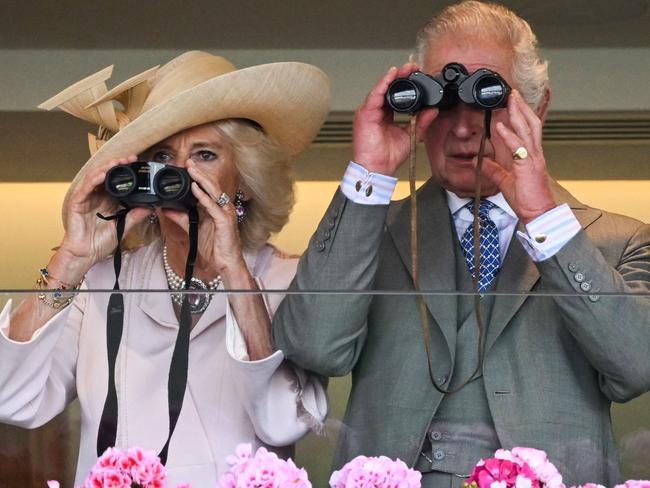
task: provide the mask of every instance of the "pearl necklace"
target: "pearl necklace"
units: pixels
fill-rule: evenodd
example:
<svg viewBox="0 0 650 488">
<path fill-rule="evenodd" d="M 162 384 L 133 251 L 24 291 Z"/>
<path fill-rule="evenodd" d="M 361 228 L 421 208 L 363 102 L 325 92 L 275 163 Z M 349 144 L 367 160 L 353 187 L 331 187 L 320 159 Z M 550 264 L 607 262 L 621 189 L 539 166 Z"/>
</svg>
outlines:
<svg viewBox="0 0 650 488">
<path fill-rule="evenodd" d="M 216 290 L 222 282 L 221 276 L 219 275 L 206 284 L 201 280 L 195 277 L 191 278 L 189 290 L 198 290 L 202 293 L 189 294 L 188 299 L 190 303 L 190 312 L 193 314 L 203 313 L 207 308 L 212 298 L 212 294 L 203 292 Z M 180 291 L 185 289 L 185 280 L 175 273 L 169 264 L 166 244 L 163 248 L 163 263 L 169 288 L 174 291 Z M 177 305 L 182 306 L 183 298 L 183 294 L 172 294 L 172 299 Z"/>
</svg>

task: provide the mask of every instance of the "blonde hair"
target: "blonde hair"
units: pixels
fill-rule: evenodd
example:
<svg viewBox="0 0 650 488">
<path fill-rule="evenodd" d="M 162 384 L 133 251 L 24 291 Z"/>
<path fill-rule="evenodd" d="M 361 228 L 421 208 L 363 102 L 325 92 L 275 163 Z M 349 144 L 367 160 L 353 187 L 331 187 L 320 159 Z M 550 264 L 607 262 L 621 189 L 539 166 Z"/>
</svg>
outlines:
<svg viewBox="0 0 650 488">
<path fill-rule="evenodd" d="M 212 124 L 230 145 L 233 151 L 234 162 L 243 183 L 250 194 L 246 195 L 246 219 L 239 229 L 243 248 L 251 250 L 261 247 L 273 233 L 279 232 L 287 222 L 295 201 L 294 196 L 294 177 L 288 152 L 279 144 L 264 133 L 260 126 L 253 122 L 243 119 L 227 119 Z"/>
<path fill-rule="evenodd" d="M 425 25 L 418 34 L 416 49 L 418 63 L 423 67 L 428 47 L 445 35 L 476 36 L 496 41 L 510 47 L 513 51 L 512 77 L 523 97 L 530 106 L 536 109 L 540 106 L 549 87 L 548 62 L 541 59 L 537 38 L 526 21 L 507 8 L 497 4 L 468 0 L 445 8 Z"/>
<path fill-rule="evenodd" d="M 295 201 L 294 196 L 294 177 L 288 152 L 273 139 L 266 135 L 258 124 L 246 119 L 226 119 L 210 123 L 232 150 L 233 162 L 247 191 L 245 205 L 246 219 L 239 227 L 242 248 L 246 250 L 255 250 L 265 244 L 273 233 L 279 232 L 287 222 Z M 133 250 L 152 242 L 160 236 L 159 224 L 151 224 L 146 221 L 132 229 L 126 237 L 123 248 L 127 250 Z"/>
</svg>

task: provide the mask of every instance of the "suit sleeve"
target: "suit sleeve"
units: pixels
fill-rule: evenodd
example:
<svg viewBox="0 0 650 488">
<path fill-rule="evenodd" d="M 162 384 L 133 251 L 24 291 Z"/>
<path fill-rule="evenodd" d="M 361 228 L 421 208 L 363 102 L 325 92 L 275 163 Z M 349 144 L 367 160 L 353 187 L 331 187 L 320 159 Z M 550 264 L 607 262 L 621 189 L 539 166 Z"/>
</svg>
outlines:
<svg viewBox="0 0 650 488">
<path fill-rule="evenodd" d="M 226 347 L 234 383 L 237 387 L 239 396 L 254 427 L 257 436 L 266 444 L 280 446 L 292 444 L 309 431 L 321 432 L 328 408 L 325 390 L 321 379 L 284 360 L 284 353 L 279 349 L 268 357 L 255 361 L 250 361 L 245 341 L 234 314 L 228 304 L 226 311 Z M 258 279 L 259 289 L 285 290 L 295 273 L 296 259 L 274 256 L 269 259 L 270 263 L 264 273 Z M 271 319 L 283 295 L 276 293 L 270 293 L 263 296 Z"/>
<path fill-rule="evenodd" d="M 389 205 L 362 205 L 351 202 L 338 189 L 299 263 L 296 276 L 290 287 L 293 292 L 319 291 L 323 293 L 290 294 L 284 299 L 275 315 L 273 323 L 274 339 L 276 346 L 283 351 L 288 359 L 306 369 L 324 376 L 342 376 L 350 372 L 356 363 L 365 340 L 367 317 L 372 297 L 364 292 L 372 289 L 378 262 L 378 251 Z"/>
<path fill-rule="evenodd" d="M 76 397 L 76 370 L 79 336 L 86 294 L 79 294 L 72 303 L 35 332 L 28 342 L 15 342 L 8 338 L 7 333 L 10 321 L 11 302 L 7 304 L 0 315 L 0 421 L 27 428 L 33 428 L 43 425 L 62 411 Z"/>
<path fill-rule="evenodd" d="M 610 215 L 611 225 L 604 225 L 604 239 L 615 239 L 614 234 L 625 236 L 621 246 L 596 246 L 592 237 L 583 229 L 565 245 L 555 256 L 538 264 L 545 291 L 565 293 L 553 295 L 565 318 L 567 327 L 594 368 L 598 371 L 601 391 L 612 401 L 624 402 L 650 390 L 650 298 L 641 294 L 650 292 L 650 226 L 628 219 L 614 219 Z M 616 255 L 612 255 L 611 248 L 616 249 Z"/>
</svg>

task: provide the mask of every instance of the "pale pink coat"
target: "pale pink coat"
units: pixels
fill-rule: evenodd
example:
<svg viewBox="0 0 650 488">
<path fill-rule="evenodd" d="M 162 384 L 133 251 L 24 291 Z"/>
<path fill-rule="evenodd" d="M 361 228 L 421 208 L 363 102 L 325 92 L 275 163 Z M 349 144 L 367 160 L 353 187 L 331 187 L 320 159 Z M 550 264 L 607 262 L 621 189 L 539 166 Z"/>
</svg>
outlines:
<svg viewBox="0 0 650 488">
<path fill-rule="evenodd" d="M 225 460 L 239 442 L 280 446 L 291 444 L 324 419 L 327 409 L 324 389 L 315 378 L 283 362 L 283 354 L 280 350 L 264 360 L 248 361 L 245 344 L 224 294 L 217 294 L 191 332 L 188 383 L 181 414 L 171 442 L 167 467 L 171 486 L 186 481 L 196 487 L 213 486 L 226 467 Z M 19 343 L 7 339 L 11 301 L 0 314 L 0 421 L 30 428 L 42 425 L 62 411 L 75 397 L 79 398 L 81 409 L 81 435 L 76 484 L 82 483 L 96 459 L 96 435 L 107 389 L 106 312 L 109 293 L 79 293 L 74 302 L 37 331 L 29 342 Z M 168 430 L 167 385 L 169 367 L 178 326 L 169 293 L 125 293 L 125 312 L 124 329 L 116 367 L 116 379 L 119 407 L 117 447 L 137 446 L 158 452 L 164 444 Z M 124 256 L 120 286 L 122 290 L 167 289 L 160 242 Z M 268 290 L 286 290 L 295 272 L 297 260 L 284 257 L 268 244 L 245 260 L 261 287 Z M 91 290 L 112 289 L 114 278 L 112 259 L 93 267 L 87 275 L 84 287 Z M 274 311 L 283 297 L 280 293 L 266 296 L 268 309 Z"/>
</svg>

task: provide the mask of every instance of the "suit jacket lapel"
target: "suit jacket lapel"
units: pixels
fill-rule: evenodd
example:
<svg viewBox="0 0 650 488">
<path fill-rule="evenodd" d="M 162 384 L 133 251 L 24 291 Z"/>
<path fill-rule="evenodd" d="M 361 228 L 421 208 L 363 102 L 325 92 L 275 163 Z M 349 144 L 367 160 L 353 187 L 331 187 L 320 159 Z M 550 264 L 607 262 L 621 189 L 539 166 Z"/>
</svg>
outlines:
<svg viewBox="0 0 650 488">
<path fill-rule="evenodd" d="M 429 311 L 445 337 L 452 358 L 454 357 L 457 329 L 457 310 L 456 297 L 453 293 L 457 288 L 454 268 L 455 264 L 453 229 L 444 190 L 430 180 L 418 190 L 418 265 L 420 289 L 424 291 L 448 292 L 448 294 L 424 296 L 425 302 Z M 411 264 L 410 213 L 411 205 L 408 199 L 397 204 L 389 216 L 387 223 L 388 229 L 403 262 L 411 277 L 413 276 Z"/>
<path fill-rule="evenodd" d="M 514 234 L 499 274 L 495 291 L 511 294 L 496 296 L 489 323 L 486 341 L 486 353 L 497 338 L 503 331 L 510 320 L 528 297 L 528 294 L 539 279 L 539 275 L 536 266 L 517 237 Z M 551 188 L 555 200 L 558 204 L 567 203 L 580 223 L 583 229 L 599 218 L 603 212 L 587 207 L 576 199 L 555 181 L 551 179 Z M 517 230 L 525 233 L 525 227 L 519 222 Z"/>
</svg>

